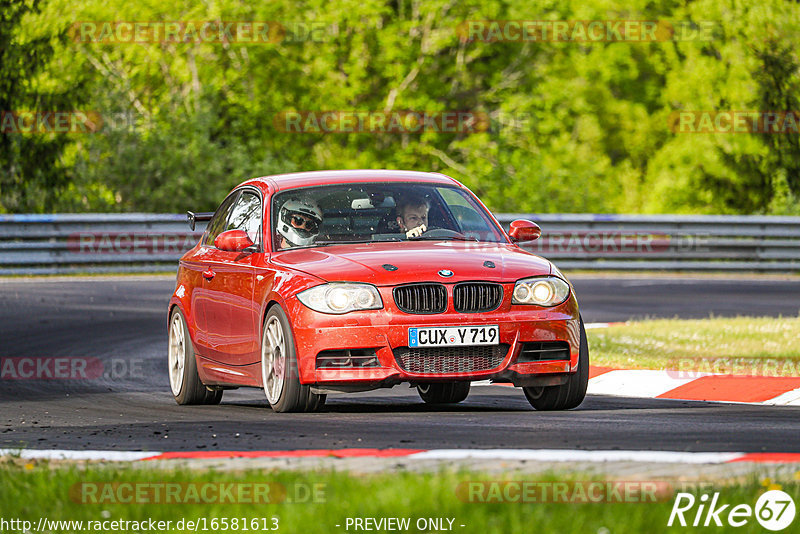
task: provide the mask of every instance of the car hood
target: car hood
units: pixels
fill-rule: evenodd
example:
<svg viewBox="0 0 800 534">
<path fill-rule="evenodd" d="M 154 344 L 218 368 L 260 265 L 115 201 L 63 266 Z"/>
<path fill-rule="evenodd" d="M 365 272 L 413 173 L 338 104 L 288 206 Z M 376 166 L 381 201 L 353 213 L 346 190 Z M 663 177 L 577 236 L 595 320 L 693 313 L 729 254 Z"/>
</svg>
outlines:
<svg viewBox="0 0 800 534">
<path fill-rule="evenodd" d="M 377 285 L 390 285 L 426 281 L 437 281 L 450 283 L 468 280 L 481 280 L 501 282 L 512 282 L 524 277 L 551 274 L 552 265 L 548 260 L 507 243 L 479 243 L 459 241 L 430 241 L 410 242 L 396 242 L 330 245 L 322 247 L 282 251 L 272 255 L 271 259 L 274 263 L 318 277 L 326 281 L 355 281 L 371 283 Z M 453 271 L 453 276 L 444 277 L 437 273 L 441 270 Z"/>
</svg>

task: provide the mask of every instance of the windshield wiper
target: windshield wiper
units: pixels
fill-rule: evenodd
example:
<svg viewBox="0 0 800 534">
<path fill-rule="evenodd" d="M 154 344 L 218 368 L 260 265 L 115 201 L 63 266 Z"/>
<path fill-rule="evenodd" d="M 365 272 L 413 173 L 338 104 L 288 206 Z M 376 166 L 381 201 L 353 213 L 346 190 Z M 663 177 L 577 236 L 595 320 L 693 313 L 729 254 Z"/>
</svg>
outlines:
<svg viewBox="0 0 800 534">
<path fill-rule="evenodd" d="M 428 241 L 439 240 L 446 241 L 450 240 L 461 241 L 478 242 L 482 242 L 477 238 L 473 237 L 461 236 L 437 237 L 430 236 L 430 237 L 424 235 L 416 238 L 410 238 L 409 241 Z"/>
<path fill-rule="evenodd" d="M 367 240 L 354 240 L 350 241 L 330 241 L 320 242 L 315 246 L 345 245 L 350 244 L 357 244 L 372 243 L 377 241 Z"/>
<path fill-rule="evenodd" d="M 293 246 L 286 248 L 275 250 L 275 252 L 285 252 L 299 250 L 303 250 L 312 249 L 318 247 L 322 247 L 330 245 L 335 243 L 315 243 L 315 244 L 303 246 Z"/>
</svg>

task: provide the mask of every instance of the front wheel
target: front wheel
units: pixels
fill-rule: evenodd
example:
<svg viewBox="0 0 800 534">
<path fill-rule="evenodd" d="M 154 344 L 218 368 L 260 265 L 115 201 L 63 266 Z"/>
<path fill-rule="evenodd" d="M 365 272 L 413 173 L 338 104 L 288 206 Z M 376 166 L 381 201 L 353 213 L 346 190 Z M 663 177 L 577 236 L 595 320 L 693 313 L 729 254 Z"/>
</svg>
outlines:
<svg viewBox="0 0 800 534">
<path fill-rule="evenodd" d="M 423 401 L 429 404 L 453 404 L 458 403 L 466 399 L 470 391 L 470 382 L 454 382 L 452 383 L 440 383 L 418 384 L 417 387 L 418 392 Z"/>
<path fill-rule="evenodd" d="M 523 387 L 524 394 L 529 402 L 535 409 L 544 411 L 563 410 L 575 408 L 581 404 L 585 397 L 588 384 L 589 368 L 589 356 L 588 343 L 582 318 L 580 318 L 580 336 L 578 370 L 573 374 L 569 375 L 566 383 L 558 386 L 538 387 Z"/>
<path fill-rule="evenodd" d="M 173 311 L 170 319 L 169 334 L 168 362 L 170 387 L 176 402 L 180 405 L 208 405 L 219 404 L 223 394 L 222 390 L 211 390 L 204 386 L 199 377 L 194 349 L 188 331 L 185 319 L 180 309 L 176 307 Z"/>
<path fill-rule="evenodd" d="M 319 410 L 325 404 L 326 396 L 312 393 L 309 385 L 301 385 L 299 379 L 299 370 L 294 342 L 288 318 L 280 306 L 274 305 L 267 314 L 262 333 L 262 382 L 267 399 L 274 412 L 311 412 Z"/>
</svg>

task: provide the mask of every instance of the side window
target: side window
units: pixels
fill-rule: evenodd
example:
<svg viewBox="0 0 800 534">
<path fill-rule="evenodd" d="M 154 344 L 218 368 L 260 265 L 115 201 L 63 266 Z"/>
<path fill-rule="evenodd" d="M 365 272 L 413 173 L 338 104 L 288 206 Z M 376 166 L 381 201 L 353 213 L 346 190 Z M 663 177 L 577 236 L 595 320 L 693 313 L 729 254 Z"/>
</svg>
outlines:
<svg viewBox="0 0 800 534">
<path fill-rule="evenodd" d="M 234 202 L 238 196 L 238 192 L 235 192 L 227 197 L 221 204 L 210 221 L 209 222 L 206 232 L 206 236 L 202 244 L 213 246 L 215 238 L 225 230 L 225 225 Z"/>
<path fill-rule="evenodd" d="M 475 237 L 482 240 L 495 240 L 499 238 L 491 223 L 479 209 L 466 195 L 463 191 L 451 188 L 436 188 L 442 197 L 459 227 L 460 231 L 471 237 Z"/>
<path fill-rule="evenodd" d="M 239 229 L 245 231 L 249 237 L 254 243 L 258 244 L 262 218 L 261 201 L 257 195 L 248 191 L 244 191 L 234 205 L 227 220 L 225 230 Z"/>
</svg>

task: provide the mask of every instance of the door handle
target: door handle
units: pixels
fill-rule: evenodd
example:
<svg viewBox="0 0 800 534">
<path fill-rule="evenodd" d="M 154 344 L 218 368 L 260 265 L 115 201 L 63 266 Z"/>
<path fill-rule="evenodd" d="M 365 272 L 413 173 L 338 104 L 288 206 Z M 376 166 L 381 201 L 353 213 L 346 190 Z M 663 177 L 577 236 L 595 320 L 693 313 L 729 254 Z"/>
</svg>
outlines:
<svg viewBox="0 0 800 534">
<path fill-rule="evenodd" d="M 205 279 L 210 280 L 214 278 L 215 274 L 215 272 L 211 269 L 207 269 L 209 270 L 203 271 L 202 275 Z"/>
</svg>

